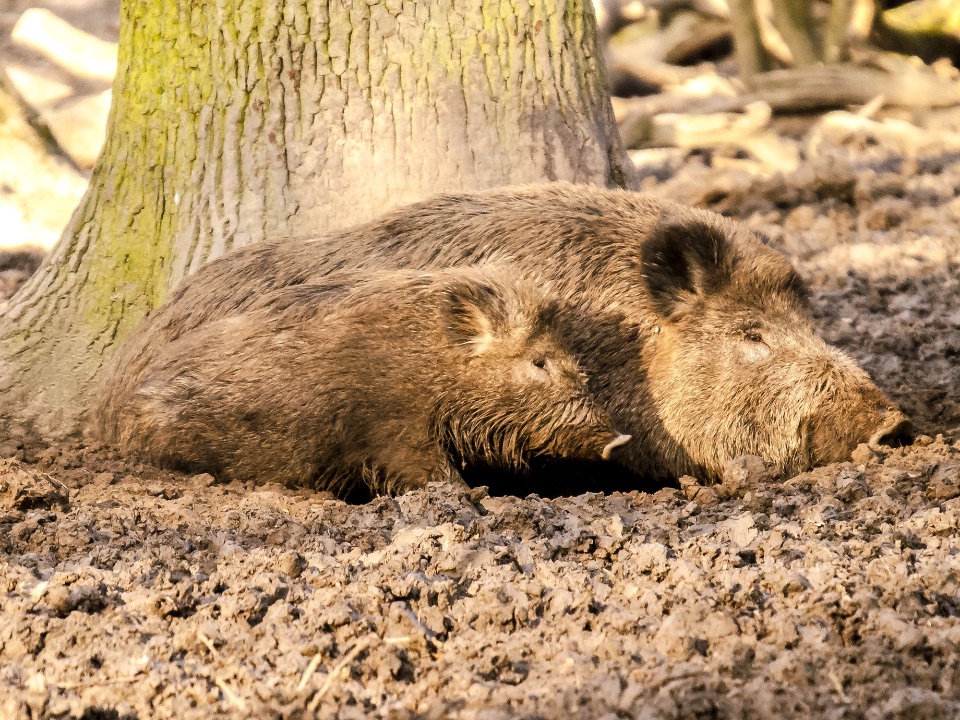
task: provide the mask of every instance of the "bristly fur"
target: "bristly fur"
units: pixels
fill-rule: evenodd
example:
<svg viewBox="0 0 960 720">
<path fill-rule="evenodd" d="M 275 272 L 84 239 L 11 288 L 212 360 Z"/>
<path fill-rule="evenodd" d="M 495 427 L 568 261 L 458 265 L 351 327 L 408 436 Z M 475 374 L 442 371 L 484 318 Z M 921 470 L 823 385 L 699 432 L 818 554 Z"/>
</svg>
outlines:
<svg viewBox="0 0 960 720">
<path fill-rule="evenodd" d="M 704 210 L 685 207 L 641 194 L 561 183 L 442 195 L 389 213 L 369 223 L 318 238 L 248 247 L 201 268 L 152 319 L 150 328 L 120 351 L 127 374 L 105 389 L 107 409 L 141 379 L 149 358 L 148 348 L 161 347 L 205 324 L 258 306 L 273 290 L 319 279 L 342 267 L 432 269 L 473 263 L 494 257 L 509 257 L 522 273 L 547 278 L 566 305 L 559 318 L 589 377 L 591 391 L 622 431 L 635 437 L 617 458 L 631 469 L 648 476 L 671 477 L 686 474 L 716 478 L 726 460 L 744 454 L 764 456 L 785 472 L 841 457 L 881 429 L 906 419 L 858 367 L 818 339 L 811 322 L 806 290 L 800 277 L 784 258 L 743 225 Z"/>
<path fill-rule="evenodd" d="M 362 482 L 374 493 L 399 493 L 434 480 L 459 481 L 451 461 L 481 461 L 494 467 L 521 468 L 535 454 L 586 459 L 599 458 L 604 446 L 618 435 L 609 419 L 586 394 L 586 384 L 556 324 L 558 302 L 505 268 L 488 266 L 437 271 L 342 271 L 320 280 L 265 292 L 256 308 L 207 323 L 162 346 L 143 345 L 149 358 L 132 380 L 127 365 L 115 364 L 104 386 L 109 390 L 95 417 L 95 431 L 102 437 L 159 464 L 212 472 L 222 477 L 314 487 L 343 495 Z M 152 335 L 149 323 L 139 332 Z"/>
</svg>

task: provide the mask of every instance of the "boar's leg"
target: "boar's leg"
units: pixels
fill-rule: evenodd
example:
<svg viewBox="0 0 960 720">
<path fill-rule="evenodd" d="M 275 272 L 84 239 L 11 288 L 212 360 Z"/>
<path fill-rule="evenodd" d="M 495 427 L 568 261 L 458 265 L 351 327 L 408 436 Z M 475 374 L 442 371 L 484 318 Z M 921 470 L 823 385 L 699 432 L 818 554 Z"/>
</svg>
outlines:
<svg viewBox="0 0 960 720">
<path fill-rule="evenodd" d="M 377 459 L 369 460 L 363 464 L 362 476 L 372 495 L 399 495 L 411 490 L 425 488 L 429 482 L 440 482 L 450 484 L 463 490 L 469 487 L 446 453 L 438 447 L 430 448 L 412 448 L 398 443 L 394 446 L 382 448 Z"/>
</svg>

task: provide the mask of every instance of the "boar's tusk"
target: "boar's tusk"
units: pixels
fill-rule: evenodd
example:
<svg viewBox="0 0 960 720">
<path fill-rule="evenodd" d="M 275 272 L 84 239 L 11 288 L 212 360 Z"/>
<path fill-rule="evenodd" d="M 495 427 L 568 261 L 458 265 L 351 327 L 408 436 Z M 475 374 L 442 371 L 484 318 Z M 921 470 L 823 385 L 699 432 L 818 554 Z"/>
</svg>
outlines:
<svg viewBox="0 0 960 720">
<path fill-rule="evenodd" d="M 605 445 L 601 453 L 602 458 L 607 461 L 610 457 L 611 451 L 616 448 L 623 445 L 632 439 L 632 436 L 627 434 L 621 434 Z"/>
</svg>

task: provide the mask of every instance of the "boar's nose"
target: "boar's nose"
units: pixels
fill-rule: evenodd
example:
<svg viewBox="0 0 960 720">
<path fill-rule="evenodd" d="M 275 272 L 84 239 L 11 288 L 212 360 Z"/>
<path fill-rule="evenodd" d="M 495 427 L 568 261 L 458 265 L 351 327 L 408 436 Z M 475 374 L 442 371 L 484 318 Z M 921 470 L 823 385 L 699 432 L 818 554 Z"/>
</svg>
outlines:
<svg viewBox="0 0 960 720">
<path fill-rule="evenodd" d="M 872 449 L 883 445 L 894 447 L 902 447 L 913 444 L 915 437 L 914 428 L 911 421 L 901 412 L 897 410 L 890 410 L 883 418 L 883 424 L 869 439 L 868 444 Z"/>
<path fill-rule="evenodd" d="M 601 453 L 601 457 L 605 460 L 610 459 L 611 452 L 616 448 L 621 446 L 628 442 L 632 439 L 632 436 L 627 434 L 618 434 L 615 438 L 605 445 Z"/>
</svg>

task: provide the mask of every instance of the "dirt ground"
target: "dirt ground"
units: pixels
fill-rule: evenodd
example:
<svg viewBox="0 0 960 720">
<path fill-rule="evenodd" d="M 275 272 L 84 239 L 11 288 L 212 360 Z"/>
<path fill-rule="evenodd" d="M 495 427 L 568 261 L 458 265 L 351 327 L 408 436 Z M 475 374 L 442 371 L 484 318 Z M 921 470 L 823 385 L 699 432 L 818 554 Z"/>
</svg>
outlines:
<svg viewBox="0 0 960 720">
<path fill-rule="evenodd" d="M 337 717 L 342 718 L 816 718 L 930 720 L 960 716 L 960 442 L 960 412 L 955 393 L 960 372 L 960 232 L 960 166 L 943 154 L 910 159 L 869 144 L 844 146 L 786 178 L 741 174 L 736 156 L 675 151 L 643 167 L 650 191 L 712 205 L 765 232 L 809 279 L 821 332 L 861 362 L 927 433 L 915 446 L 877 455 L 862 445 L 851 460 L 785 480 L 769 478 L 757 460 L 734 461 L 721 487 L 703 489 L 687 478 L 679 488 L 554 498 L 490 496 L 481 487 L 466 495 L 443 486 L 362 505 L 276 487 L 219 486 L 209 476 L 187 477 L 121 461 L 103 448 L 32 450 L 12 439 L 1 445 L 0 520 L 0 718 L 81 718 Z"/>
</svg>

